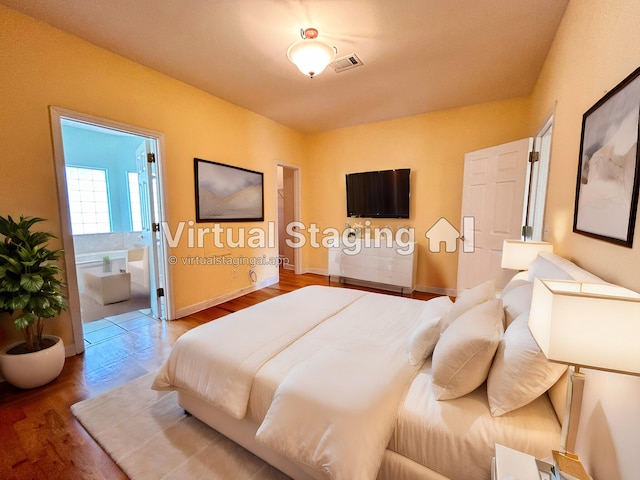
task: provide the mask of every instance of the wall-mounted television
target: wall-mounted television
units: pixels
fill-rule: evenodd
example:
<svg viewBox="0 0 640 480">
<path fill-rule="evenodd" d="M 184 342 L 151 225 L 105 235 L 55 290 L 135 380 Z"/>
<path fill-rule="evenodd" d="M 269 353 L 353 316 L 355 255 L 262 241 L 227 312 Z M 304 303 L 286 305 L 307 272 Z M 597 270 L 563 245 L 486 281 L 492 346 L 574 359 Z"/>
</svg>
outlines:
<svg viewBox="0 0 640 480">
<path fill-rule="evenodd" d="M 396 169 L 380 171 L 353 173 L 346 175 L 347 216 L 352 217 L 385 218 L 409 218 L 410 194 L 410 169 Z"/>
</svg>

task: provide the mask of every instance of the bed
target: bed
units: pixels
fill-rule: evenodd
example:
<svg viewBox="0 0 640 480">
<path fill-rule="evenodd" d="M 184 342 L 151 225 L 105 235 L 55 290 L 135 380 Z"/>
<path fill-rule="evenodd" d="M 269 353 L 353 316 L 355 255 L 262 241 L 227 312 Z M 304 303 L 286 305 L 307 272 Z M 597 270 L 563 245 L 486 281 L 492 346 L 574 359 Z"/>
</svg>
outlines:
<svg viewBox="0 0 640 480">
<path fill-rule="evenodd" d="M 447 296 L 426 301 L 328 286 L 309 286 L 255 305 L 189 331 L 179 339 L 155 379 L 153 388 L 177 390 L 181 407 L 295 479 L 375 479 L 488 480 L 495 442 L 544 458 L 558 448 L 565 386 L 564 366 L 546 362 L 526 327 L 534 277 L 600 281 L 567 260 L 552 254 L 541 254 L 528 272 L 518 273 L 499 295 L 490 281 L 461 293 L 454 304 Z"/>
</svg>

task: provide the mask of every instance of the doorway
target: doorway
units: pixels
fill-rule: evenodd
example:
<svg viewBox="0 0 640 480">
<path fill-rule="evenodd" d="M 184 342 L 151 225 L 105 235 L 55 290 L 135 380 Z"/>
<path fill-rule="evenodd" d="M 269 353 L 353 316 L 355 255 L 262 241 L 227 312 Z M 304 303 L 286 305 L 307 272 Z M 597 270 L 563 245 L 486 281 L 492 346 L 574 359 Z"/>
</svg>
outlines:
<svg viewBox="0 0 640 480">
<path fill-rule="evenodd" d="M 302 273 L 300 248 L 293 248 L 286 240 L 293 240 L 292 232 L 299 232 L 298 224 L 300 216 L 300 170 L 297 166 L 286 164 L 279 164 L 277 167 L 277 175 L 278 183 L 277 187 L 278 255 L 283 269 L 293 270 L 297 275 Z"/>
<path fill-rule="evenodd" d="M 125 329 L 127 322 L 153 321 L 168 317 L 165 257 L 159 231 L 153 228 L 162 218 L 162 184 L 160 180 L 159 155 L 161 135 L 101 119 L 52 107 L 51 112 L 56 166 L 70 307 L 77 354 L 84 350 L 84 346 Z"/>
</svg>

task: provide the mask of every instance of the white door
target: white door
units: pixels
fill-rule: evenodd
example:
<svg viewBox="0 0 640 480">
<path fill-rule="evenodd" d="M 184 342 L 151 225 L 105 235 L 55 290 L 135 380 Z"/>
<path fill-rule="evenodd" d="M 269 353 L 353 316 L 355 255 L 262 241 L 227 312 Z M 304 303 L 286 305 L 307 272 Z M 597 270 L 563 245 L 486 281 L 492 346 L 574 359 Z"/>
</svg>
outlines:
<svg viewBox="0 0 640 480">
<path fill-rule="evenodd" d="M 150 297 L 150 306 L 153 318 L 162 318 L 162 303 L 164 292 L 162 285 L 162 278 L 158 266 L 159 250 L 161 246 L 159 229 L 154 229 L 154 224 L 159 226 L 159 209 L 155 155 L 155 143 L 147 138 L 138 148 L 136 152 L 136 159 L 140 200 L 142 227 L 140 238 L 140 244 L 148 248 L 148 266 Z"/>
<path fill-rule="evenodd" d="M 529 156 L 533 143 L 533 139 L 527 138 L 522 140 L 465 154 L 462 207 L 463 235 L 464 248 L 459 249 L 458 260 L 457 290 L 458 294 L 465 289 L 473 287 L 491 278 L 495 279 L 497 289 L 501 289 L 513 274 L 513 271 L 501 269 L 502 246 L 504 239 L 521 239 L 526 175 Z M 473 224 L 473 232 L 467 232 L 463 227 Z"/>
</svg>

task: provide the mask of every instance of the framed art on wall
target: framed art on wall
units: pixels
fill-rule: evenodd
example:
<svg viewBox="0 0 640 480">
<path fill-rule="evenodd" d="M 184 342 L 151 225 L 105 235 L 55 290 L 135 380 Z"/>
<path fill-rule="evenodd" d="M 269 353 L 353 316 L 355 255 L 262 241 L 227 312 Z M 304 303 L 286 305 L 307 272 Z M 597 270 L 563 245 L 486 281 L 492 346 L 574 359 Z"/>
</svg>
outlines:
<svg viewBox="0 0 640 480">
<path fill-rule="evenodd" d="M 263 173 L 210 161 L 194 158 L 195 193 L 196 207 L 196 222 L 264 221 L 263 189 Z"/>
<path fill-rule="evenodd" d="M 638 149 L 640 104 L 640 67 L 586 111 L 583 118 L 575 203 L 573 231 L 585 235 L 632 248 L 638 198 L 638 168 L 640 160 Z"/>
</svg>

